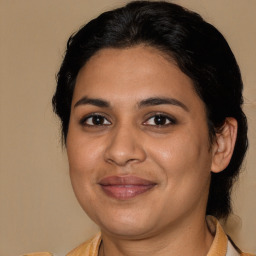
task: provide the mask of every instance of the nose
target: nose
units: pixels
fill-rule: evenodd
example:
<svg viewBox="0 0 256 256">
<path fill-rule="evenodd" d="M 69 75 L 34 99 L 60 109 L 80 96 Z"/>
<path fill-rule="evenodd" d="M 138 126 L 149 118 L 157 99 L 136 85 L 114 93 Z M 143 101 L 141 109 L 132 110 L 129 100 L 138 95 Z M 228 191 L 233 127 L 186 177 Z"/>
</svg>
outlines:
<svg viewBox="0 0 256 256">
<path fill-rule="evenodd" d="M 106 148 L 105 153 L 105 161 L 120 166 L 124 166 L 130 163 L 136 163 L 143 162 L 146 158 L 146 153 L 143 147 L 142 139 L 139 133 L 136 129 L 131 127 L 127 125 L 125 125 L 118 127 L 114 128 L 110 137 L 109 142 Z"/>
</svg>

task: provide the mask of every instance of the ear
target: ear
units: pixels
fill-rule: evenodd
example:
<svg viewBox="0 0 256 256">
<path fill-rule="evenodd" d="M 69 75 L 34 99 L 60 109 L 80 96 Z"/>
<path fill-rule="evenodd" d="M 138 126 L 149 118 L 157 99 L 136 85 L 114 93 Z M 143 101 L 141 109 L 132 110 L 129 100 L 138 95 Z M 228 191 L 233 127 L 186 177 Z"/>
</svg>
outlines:
<svg viewBox="0 0 256 256">
<path fill-rule="evenodd" d="M 231 159 L 234 150 L 237 134 L 237 121 L 236 119 L 231 117 L 227 117 L 223 126 L 220 131 L 220 132 L 216 133 L 216 139 L 212 148 L 212 155 L 213 153 L 212 160 L 211 171 L 215 173 L 221 172 L 223 170 L 227 167 Z"/>
</svg>

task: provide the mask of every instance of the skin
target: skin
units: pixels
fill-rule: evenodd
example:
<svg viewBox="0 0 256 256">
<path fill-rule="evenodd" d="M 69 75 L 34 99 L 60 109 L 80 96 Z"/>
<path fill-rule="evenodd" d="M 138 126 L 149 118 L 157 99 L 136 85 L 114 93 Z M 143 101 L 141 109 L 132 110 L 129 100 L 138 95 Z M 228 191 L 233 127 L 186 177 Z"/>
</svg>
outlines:
<svg viewBox="0 0 256 256">
<path fill-rule="evenodd" d="M 98 224 L 102 232 L 103 245 L 99 254 L 103 255 L 206 255 L 212 242 L 212 236 L 208 230 L 205 220 L 205 211 L 207 202 L 211 171 L 220 172 L 229 161 L 221 152 L 225 151 L 225 138 L 230 137 L 230 127 L 235 127 L 235 121 L 227 122 L 227 136 L 218 136 L 214 144 L 210 145 L 204 104 L 195 92 L 192 82 L 173 62 L 156 49 L 146 46 L 141 45 L 125 49 L 103 49 L 91 58 L 78 74 L 72 102 L 67 142 L 67 150 L 70 168 L 70 175 L 74 191 L 82 207 L 92 220 Z M 115 176 L 122 177 L 131 175 L 148 180 L 154 184 L 153 188 L 134 197 L 122 200 L 107 195 L 99 184 L 104 177 Z M 163 99 L 172 98 L 171 102 L 157 105 L 141 103 L 155 97 Z M 103 99 L 108 107 L 85 99 Z M 91 116 L 96 114 L 101 118 L 98 126 L 94 124 L 96 119 Z M 157 125 L 155 118 L 157 114 L 161 125 Z M 218 148 L 218 140 L 223 147 Z"/>
</svg>

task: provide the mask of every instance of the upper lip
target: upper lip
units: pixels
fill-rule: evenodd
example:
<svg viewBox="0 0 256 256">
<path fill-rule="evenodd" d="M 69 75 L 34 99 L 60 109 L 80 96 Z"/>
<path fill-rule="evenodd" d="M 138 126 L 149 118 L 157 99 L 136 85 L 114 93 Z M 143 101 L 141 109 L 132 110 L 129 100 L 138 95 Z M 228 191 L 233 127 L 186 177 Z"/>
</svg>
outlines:
<svg viewBox="0 0 256 256">
<path fill-rule="evenodd" d="M 138 185 L 144 186 L 151 185 L 155 185 L 156 183 L 152 181 L 142 178 L 135 176 L 107 176 L 109 177 L 102 178 L 99 183 L 99 184 L 104 186 L 125 185 L 135 185 L 140 186 Z"/>
</svg>

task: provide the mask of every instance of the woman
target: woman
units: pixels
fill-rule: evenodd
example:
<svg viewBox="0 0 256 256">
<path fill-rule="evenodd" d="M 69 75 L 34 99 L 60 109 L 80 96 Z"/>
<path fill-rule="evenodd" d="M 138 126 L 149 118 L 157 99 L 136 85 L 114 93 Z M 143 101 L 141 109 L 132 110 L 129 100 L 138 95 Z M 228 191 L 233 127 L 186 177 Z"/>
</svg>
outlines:
<svg viewBox="0 0 256 256">
<path fill-rule="evenodd" d="M 242 81 L 238 65 L 225 39 L 214 27 L 206 22 L 197 14 L 171 3 L 142 1 L 131 3 L 122 8 L 104 13 L 87 24 L 69 39 L 66 54 L 58 75 L 56 92 L 53 98 L 53 106 L 62 123 L 63 140 L 67 149 L 72 185 L 78 200 L 87 214 L 100 228 L 101 232 L 95 237 L 70 252 L 67 256 L 154 255 L 250 255 L 240 251 L 225 234 L 217 219 L 227 218 L 231 211 L 230 194 L 233 183 L 237 177 L 247 148 L 247 125 L 246 118 L 241 108 L 243 102 L 242 93 Z"/>
</svg>

